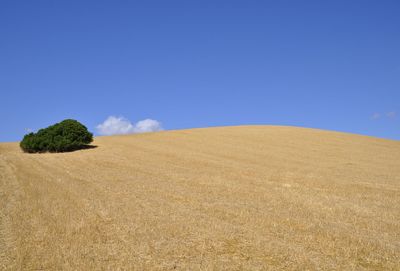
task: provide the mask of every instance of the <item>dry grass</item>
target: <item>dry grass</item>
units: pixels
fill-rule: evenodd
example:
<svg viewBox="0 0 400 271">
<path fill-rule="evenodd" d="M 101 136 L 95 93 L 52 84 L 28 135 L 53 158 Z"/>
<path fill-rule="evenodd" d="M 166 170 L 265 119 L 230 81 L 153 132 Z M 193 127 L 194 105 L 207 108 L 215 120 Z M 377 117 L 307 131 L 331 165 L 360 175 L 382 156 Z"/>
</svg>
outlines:
<svg viewBox="0 0 400 271">
<path fill-rule="evenodd" d="M 248 126 L 185 130 L 127 136 L 98 137 L 94 143 L 98 148 L 62 154 L 23 154 L 16 143 L 0 143 L 0 270 L 119 270 L 386 270 L 400 270 L 400 142 L 348 134 L 290 127 Z"/>
</svg>

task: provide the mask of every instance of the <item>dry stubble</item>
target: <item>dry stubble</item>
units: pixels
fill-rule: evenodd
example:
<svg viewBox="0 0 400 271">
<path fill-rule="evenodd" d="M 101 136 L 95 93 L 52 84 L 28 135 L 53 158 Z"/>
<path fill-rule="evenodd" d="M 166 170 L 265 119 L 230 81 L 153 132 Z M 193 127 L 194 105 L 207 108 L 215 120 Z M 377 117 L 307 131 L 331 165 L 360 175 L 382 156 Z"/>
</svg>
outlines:
<svg viewBox="0 0 400 271">
<path fill-rule="evenodd" d="M 25 154 L 20 151 L 17 143 L 0 143 L 0 270 L 69 270 L 306 270 L 400 270 L 400 142 L 319 130 L 288 127 L 256 126 L 243 126 L 185 130 L 127 136 L 97 137 L 94 143 L 98 148 L 60 154 Z"/>
</svg>

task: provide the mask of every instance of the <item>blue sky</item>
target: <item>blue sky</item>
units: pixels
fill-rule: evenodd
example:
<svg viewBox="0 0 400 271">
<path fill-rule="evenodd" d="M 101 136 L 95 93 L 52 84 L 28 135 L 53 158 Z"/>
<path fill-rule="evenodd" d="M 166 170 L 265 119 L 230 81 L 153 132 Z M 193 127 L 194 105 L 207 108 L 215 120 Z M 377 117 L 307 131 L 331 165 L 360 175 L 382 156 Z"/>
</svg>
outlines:
<svg viewBox="0 0 400 271">
<path fill-rule="evenodd" d="M 29 129 L 36 130 L 67 118 L 77 119 L 98 135 L 96 127 L 110 116 L 121 117 L 135 129 L 136 122 L 149 118 L 161 122 L 164 129 L 177 129 L 197 127 L 254 124 L 302 126 L 350 132 L 400 140 L 400 1 L 394 1 L 188 1 L 0 1 L 0 112 L 3 122 L 0 126 L 0 141 L 18 141 Z"/>
</svg>

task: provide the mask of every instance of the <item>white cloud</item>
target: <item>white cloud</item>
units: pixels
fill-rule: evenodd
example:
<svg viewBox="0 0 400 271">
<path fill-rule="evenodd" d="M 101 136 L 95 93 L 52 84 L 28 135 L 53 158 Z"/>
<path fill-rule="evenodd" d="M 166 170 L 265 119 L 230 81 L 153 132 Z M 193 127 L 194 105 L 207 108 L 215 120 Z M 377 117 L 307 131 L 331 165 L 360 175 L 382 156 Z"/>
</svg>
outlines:
<svg viewBox="0 0 400 271">
<path fill-rule="evenodd" d="M 392 112 L 389 112 L 385 115 L 389 118 L 393 118 L 396 117 L 396 112 L 394 111 L 390 111 Z"/>
<path fill-rule="evenodd" d="M 102 124 L 100 124 L 96 127 L 98 131 L 99 134 L 104 135 L 126 134 L 132 133 L 134 128 L 134 127 L 130 121 L 122 117 L 109 116 Z"/>
<path fill-rule="evenodd" d="M 392 119 L 396 117 L 397 113 L 395 111 L 391 111 L 383 114 L 381 113 L 374 113 L 371 117 L 372 120 L 375 120 L 383 118 L 387 118 Z"/>
<path fill-rule="evenodd" d="M 154 132 L 163 130 L 161 123 L 155 120 L 149 119 L 144 119 L 146 120 L 142 120 L 136 123 L 134 127 L 134 132 L 137 133 Z"/>
<path fill-rule="evenodd" d="M 161 123 L 155 120 L 149 119 L 141 120 L 135 124 L 131 123 L 127 118 L 121 117 L 109 116 L 104 122 L 96 126 L 97 130 L 100 135 L 107 135 L 128 134 L 137 133 L 154 132 L 163 130 Z"/>
<path fill-rule="evenodd" d="M 374 113 L 371 117 L 372 120 L 376 120 L 380 118 L 381 116 L 381 114 L 379 113 Z"/>
</svg>

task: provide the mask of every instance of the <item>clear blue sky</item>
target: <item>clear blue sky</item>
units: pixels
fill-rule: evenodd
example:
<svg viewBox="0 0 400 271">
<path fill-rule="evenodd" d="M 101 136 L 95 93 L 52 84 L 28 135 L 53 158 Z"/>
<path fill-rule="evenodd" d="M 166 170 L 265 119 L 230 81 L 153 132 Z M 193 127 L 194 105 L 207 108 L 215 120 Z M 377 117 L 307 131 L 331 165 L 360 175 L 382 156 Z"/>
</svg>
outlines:
<svg viewBox="0 0 400 271">
<path fill-rule="evenodd" d="M 311 127 L 357 133 L 400 140 L 400 1 L 369 0 L 351 1 L 214 1 L 0 1 L 0 112 L 3 122 L 0 128 L 0 141 L 17 141 L 26 133 L 26 129 L 38 129 L 67 118 L 73 118 L 82 122 L 92 131 L 109 116 L 123 116 L 133 122 L 148 118 L 160 121 L 166 129 L 249 124 L 288 125 Z"/>
</svg>

